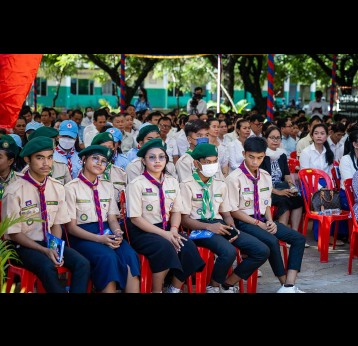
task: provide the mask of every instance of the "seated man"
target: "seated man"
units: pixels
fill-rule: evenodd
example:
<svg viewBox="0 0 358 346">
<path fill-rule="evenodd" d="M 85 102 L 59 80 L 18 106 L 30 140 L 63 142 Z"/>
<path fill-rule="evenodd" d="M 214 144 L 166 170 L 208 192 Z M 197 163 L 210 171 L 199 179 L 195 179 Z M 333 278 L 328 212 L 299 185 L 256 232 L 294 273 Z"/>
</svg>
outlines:
<svg viewBox="0 0 358 346">
<path fill-rule="evenodd" d="M 304 293 L 295 286 L 296 276 L 301 268 L 302 259 L 305 247 L 305 237 L 299 233 L 278 222 L 273 222 L 270 208 L 271 204 L 272 182 L 271 176 L 266 171 L 258 168 L 264 159 L 267 147 L 267 143 L 265 139 L 260 137 L 249 137 L 244 144 L 244 160 L 241 164 L 238 169 L 230 173 L 226 180 L 229 192 L 229 198 L 232 210 L 231 214 L 235 221 L 236 227 L 240 229 L 241 233 L 249 234 L 257 238 L 268 246 L 270 250 L 269 262 L 274 273 L 278 278 L 282 286 L 277 292 L 280 293 Z M 291 245 L 289 253 L 287 273 L 286 273 L 280 250 L 279 240 L 284 241 Z"/>
<path fill-rule="evenodd" d="M 210 237 L 193 240 L 197 246 L 208 248 L 218 256 L 215 262 L 210 283 L 206 290 L 207 293 L 234 293 L 238 290 L 234 285 L 241 279 L 247 280 L 250 275 L 267 260 L 269 253 L 268 247 L 256 238 L 246 233 L 237 232 L 234 227 L 234 221 L 230 214 L 231 209 L 228 197 L 228 190 L 225 182 L 214 176 L 218 169 L 218 150 L 214 144 L 198 144 L 191 153 L 194 160 L 195 169 L 192 175 L 181 182 L 180 187 L 183 202 L 182 225 L 192 230 L 208 230 L 213 233 Z M 234 270 L 231 275 L 227 277 L 228 270 L 232 266 L 237 254 L 235 247 L 240 248 L 247 256 Z"/>
</svg>

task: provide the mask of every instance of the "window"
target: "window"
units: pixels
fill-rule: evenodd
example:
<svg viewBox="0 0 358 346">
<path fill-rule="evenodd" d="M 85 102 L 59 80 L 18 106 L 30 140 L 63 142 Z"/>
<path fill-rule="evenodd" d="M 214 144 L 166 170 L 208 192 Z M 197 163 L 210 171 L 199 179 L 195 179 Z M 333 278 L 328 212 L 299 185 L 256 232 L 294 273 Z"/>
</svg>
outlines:
<svg viewBox="0 0 358 346">
<path fill-rule="evenodd" d="M 176 97 L 178 92 L 179 92 L 179 96 L 183 96 L 183 92 L 179 90 L 179 89 L 175 87 L 176 88 L 172 88 L 168 89 L 168 96 L 172 96 Z"/>
<path fill-rule="evenodd" d="M 105 95 L 116 95 L 116 84 L 111 81 L 107 81 L 102 87 L 102 94 Z"/>
<path fill-rule="evenodd" d="M 71 78 L 71 94 L 77 95 L 93 95 L 94 93 L 94 83 L 92 80 L 84 79 Z"/>
<path fill-rule="evenodd" d="M 47 80 L 43 78 L 36 78 L 37 95 L 42 96 L 47 96 Z"/>
</svg>

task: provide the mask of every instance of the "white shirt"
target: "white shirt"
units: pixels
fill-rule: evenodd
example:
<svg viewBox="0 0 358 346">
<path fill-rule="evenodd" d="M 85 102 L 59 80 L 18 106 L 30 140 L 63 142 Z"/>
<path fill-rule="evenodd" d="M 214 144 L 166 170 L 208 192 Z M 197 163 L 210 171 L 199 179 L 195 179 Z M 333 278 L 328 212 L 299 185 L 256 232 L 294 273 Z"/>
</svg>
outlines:
<svg viewBox="0 0 358 346">
<path fill-rule="evenodd" d="M 322 119 L 324 115 L 328 115 L 329 113 L 329 106 L 327 102 L 322 100 L 319 102 L 315 101 L 317 100 L 313 100 L 309 102 L 309 103 L 307 111 L 307 114 L 312 116 L 317 114 Z M 316 110 L 314 114 L 313 115 L 313 110 L 316 108 L 322 108 L 322 114 L 317 112 Z"/>
<path fill-rule="evenodd" d="M 86 116 L 85 116 L 82 121 L 81 124 L 81 125 L 85 127 L 92 124 L 93 122 L 92 123 L 92 118 L 90 118 Z"/>
<path fill-rule="evenodd" d="M 186 136 L 185 133 L 184 129 L 182 129 L 177 133 L 176 137 L 175 137 L 179 153 L 179 157 L 180 156 L 184 155 L 189 147 L 190 146 Z"/>
<path fill-rule="evenodd" d="M 96 134 L 100 133 L 99 132 L 96 128 L 94 124 L 89 124 L 91 125 L 86 126 L 83 133 L 84 144 L 86 148 L 87 147 L 90 146 L 92 141 Z"/>
<path fill-rule="evenodd" d="M 198 114 L 206 114 L 207 110 L 207 103 L 203 99 L 199 99 L 201 100 L 198 100 L 198 103 L 196 107 Z M 191 110 L 192 109 L 191 104 L 192 98 L 188 100 L 187 105 L 187 111 L 189 115 Z"/>
<path fill-rule="evenodd" d="M 300 168 L 303 169 L 319 169 L 324 171 L 331 177 L 332 177 L 331 172 L 332 165 L 328 165 L 325 155 L 326 153 L 326 149 L 323 145 L 323 149 L 322 153 L 319 153 L 315 147 L 314 143 L 312 143 L 312 144 L 303 150 L 299 158 L 300 164 Z"/>
<path fill-rule="evenodd" d="M 235 141 L 237 138 L 238 140 L 238 135 L 236 131 L 235 130 L 231 132 L 224 135 L 224 142 L 229 143 Z"/>
<path fill-rule="evenodd" d="M 339 170 L 341 175 L 341 189 L 345 190 L 344 183 L 344 182 L 346 179 L 353 178 L 354 173 L 355 175 L 356 170 L 354 167 L 352 160 L 349 154 L 345 155 L 341 158 L 339 166 Z"/>
<path fill-rule="evenodd" d="M 237 138 L 236 140 L 230 143 L 229 143 L 228 147 L 229 163 L 229 172 L 231 172 L 238 168 L 242 162 L 243 162 L 244 158 L 242 153 L 244 150 L 242 143 Z"/>
<path fill-rule="evenodd" d="M 296 149 L 297 157 L 299 157 L 302 151 L 306 148 L 313 143 L 313 141 L 310 135 L 311 134 L 307 134 L 304 138 L 302 138 L 298 141 L 296 145 Z"/>
<path fill-rule="evenodd" d="M 178 147 L 175 139 L 167 137 L 167 138 L 165 142 L 167 147 L 166 152 L 167 153 L 169 157 L 169 161 L 173 162 L 173 156 L 179 156 Z"/>
<path fill-rule="evenodd" d="M 263 136 L 261 132 L 259 135 L 256 135 L 251 128 L 250 134 L 248 138 L 253 137 L 262 137 Z"/>
<path fill-rule="evenodd" d="M 344 151 L 344 141 L 343 143 L 341 139 L 337 144 L 334 144 L 330 136 L 327 139 L 328 142 L 331 149 L 334 154 L 334 160 L 338 162 L 340 162 L 341 158 L 343 157 Z"/>
</svg>

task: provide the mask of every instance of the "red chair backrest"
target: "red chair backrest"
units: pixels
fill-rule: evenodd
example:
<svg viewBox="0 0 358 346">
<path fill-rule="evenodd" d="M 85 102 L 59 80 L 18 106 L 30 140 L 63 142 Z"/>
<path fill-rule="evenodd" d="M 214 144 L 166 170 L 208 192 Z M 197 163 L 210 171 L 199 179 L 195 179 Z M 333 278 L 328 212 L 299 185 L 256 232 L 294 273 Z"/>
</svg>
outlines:
<svg viewBox="0 0 358 346">
<path fill-rule="evenodd" d="M 336 165 L 334 165 L 331 169 L 332 179 L 334 183 L 337 190 L 340 190 L 340 187 L 341 183 L 340 178 L 337 173 L 337 168 L 339 171 L 339 167 Z"/>
<path fill-rule="evenodd" d="M 353 224 L 354 228 L 358 228 L 358 224 L 356 218 L 353 208 L 353 206 L 355 202 L 354 193 L 352 185 L 352 178 L 349 178 L 344 181 L 345 192 L 347 199 L 349 208 L 352 215 Z"/>
<path fill-rule="evenodd" d="M 290 158 L 297 159 L 297 151 L 294 151 L 290 153 Z"/>
<path fill-rule="evenodd" d="M 298 176 L 301 184 L 302 190 L 302 195 L 304 200 L 306 212 L 310 212 L 311 211 L 310 207 L 310 203 L 313 193 L 319 190 L 318 186 L 320 177 L 326 181 L 326 188 L 333 189 L 333 184 L 331 179 L 327 173 L 322 170 L 318 169 L 302 169 L 298 172 Z"/>
<path fill-rule="evenodd" d="M 300 165 L 300 163 L 298 159 L 290 158 L 288 158 L 288 165 L 290 173 L 296 173 L 296 167 L 299 167 Z"/>
</svg>

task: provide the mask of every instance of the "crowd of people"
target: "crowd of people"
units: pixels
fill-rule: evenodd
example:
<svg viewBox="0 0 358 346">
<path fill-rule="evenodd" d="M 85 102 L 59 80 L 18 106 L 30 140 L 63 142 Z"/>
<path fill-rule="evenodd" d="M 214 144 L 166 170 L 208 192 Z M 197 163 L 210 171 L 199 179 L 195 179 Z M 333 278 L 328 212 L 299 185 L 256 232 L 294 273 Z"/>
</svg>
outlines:
<svg viewBox="0 0 358 346">
<path fill-rule="evenodd" d="M 47 292 L 66 292 L 57 275 L 57 266 L 64 266 L 71 271 L 70 293 L 86 292 L 90 280 L 96 292 L 110 293 L 117 292 L 139 293 L 141 268 L 138 254 L 147 257 L 152 273 L 152 292 L 179 293 L 188 277 L 203 270 L 206 264 L 199 254 L 198 247 L 205 247 L 216 255 L 206 293 L 236 293 L 240 279 L 246 280 L 268 260 L 274 274 L 278 280 L 278 293 L 302 293 L 296 283 L 307 241 L 298 230 L 303 211 L 303 200 L 297 184 L 288 168 L 288 157 L 295 152 L 302 168 L 318 168 L 330 175 L 334 162 L 341 168 L 341 205 L 348 210 L 343 181 L 351 177 L 358 187 L 358 125 L 339 115 L 333 119 L 325 115 L 325 108 L 317 104 L 307 116 L 302 109 L 288 117 L 276 112 L 272 122 L 254 108 L 244 115 L 232 112 L 218 113 L 208 109 L 202 98 L 202 88 L 197 87 L 184 113 L 153 111 L 145 89 L 141 87 L 138 101 L 128 105 L 123 112 L 113 112 L 108 107 L 76 109 L 58 113 L 54 108 L 45 107 L 38 113 L 27 106 L 23 107 L 11 134 L 2 131 L 0 142 L 0 196 L 2 217 L 12 215 L 26 217 L 23 221 L 9 227 L 5 236 L 14 246 L 23 266 L 37 275 Z M 56 250 L 47 247 L 48 232 L 67 241 L 62 262 L 58 261 Z M 280 240 L 290 246 L 287 269 L 284 265 L 280 250 Z M 242 262 L 236 263 L 237 249 L 242 253 Z M 340 240 L 343 244 L 347 234 L 341 233 Z M 192 231 L 200 235 L 191 238 Z"/>
</svg>

